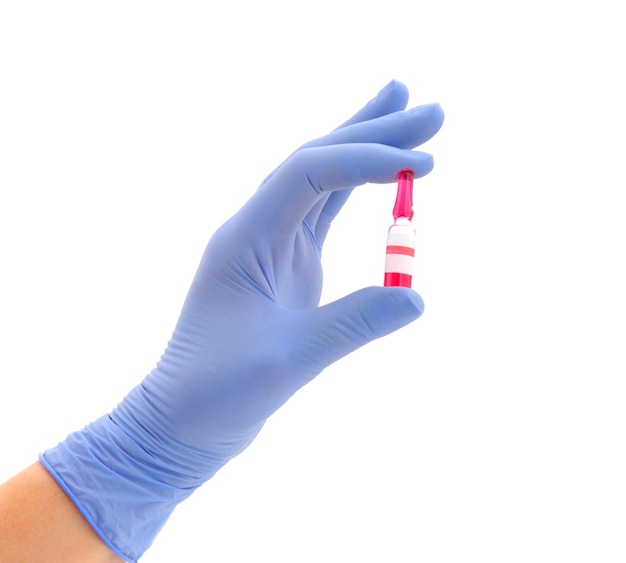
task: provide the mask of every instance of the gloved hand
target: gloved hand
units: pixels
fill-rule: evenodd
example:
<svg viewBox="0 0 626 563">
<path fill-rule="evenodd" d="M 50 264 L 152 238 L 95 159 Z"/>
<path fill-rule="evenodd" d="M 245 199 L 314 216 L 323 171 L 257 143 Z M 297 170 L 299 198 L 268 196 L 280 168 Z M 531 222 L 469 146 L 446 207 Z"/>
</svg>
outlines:
<svg viewBox="0 0 626 563">
<path fill-rule="evenodd" d="M 368 182 L 391 183 L 400 169 L 411 168 L 419 178 L 432 169 L 431 155 L 410 150 L 432 137 L 443 123 L 443 113 L 436 103 L 403 111 L 409 94 L 403 84 L 393 81 L 340 128 L 299 148 L 265 180 L 247 203 L 213 235 L 205 251 L 168 347 L 154 370 L 113 410 L 39 457 L 106 543 L 120 556 L 134 562 L 146 550 L 175 506 L 249 444 L 272 413 L 327 366 L 366 343 L 387 334 L 418 318 L 424 308 L 421 298 L 411 289 L 370 287 L 318 308 L 322 286 L 321 249 L 331 222 L 355 186 Z"/>
</svg>

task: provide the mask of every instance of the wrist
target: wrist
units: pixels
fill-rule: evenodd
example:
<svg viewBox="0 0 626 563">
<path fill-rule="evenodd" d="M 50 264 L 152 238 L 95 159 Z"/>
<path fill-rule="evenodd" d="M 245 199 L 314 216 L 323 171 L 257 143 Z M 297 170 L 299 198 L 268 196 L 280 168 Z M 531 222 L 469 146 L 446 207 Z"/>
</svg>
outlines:
<svg viewBox="0 0 626 563">
<path fill-rule="evenodd" d="M 129 561 L 136 561 L 152 543 L 176 506 L 190 495 L 208 476 L 190 475 L 183 456 L 170 449 L 155 450 L 151 443 L 140 443 L 115 422 L 111 415 L 105 415 L 82 429 L 69 435 L 64 441 L 40 455 L 40 461 L 69 497 L 102 540 L 118 555 Z"/>
</svg>

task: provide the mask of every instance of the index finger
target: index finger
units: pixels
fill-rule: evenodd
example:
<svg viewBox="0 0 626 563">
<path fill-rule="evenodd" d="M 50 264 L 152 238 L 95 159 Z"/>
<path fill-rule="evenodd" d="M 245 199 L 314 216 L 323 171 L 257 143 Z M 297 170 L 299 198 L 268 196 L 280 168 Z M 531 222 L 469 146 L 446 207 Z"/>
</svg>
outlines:
<svg viewBox="0 0 626 563">
<path fill-rule="evenodd" d="M 250 214 L 247 220 L 265 234 L 288 235 L 295 232 L 311 209 L 330 192 L 369 183 L 390 183 L 395 181 L 398 171 L 405 168 L 412 169 L 418 178 L 427 174 L 434 167 L 431 154 L 372 143 L 347 143 L 343 144 L 303 149 L 293 154 L 241 209 L 239 213 Z"/>
</svg>

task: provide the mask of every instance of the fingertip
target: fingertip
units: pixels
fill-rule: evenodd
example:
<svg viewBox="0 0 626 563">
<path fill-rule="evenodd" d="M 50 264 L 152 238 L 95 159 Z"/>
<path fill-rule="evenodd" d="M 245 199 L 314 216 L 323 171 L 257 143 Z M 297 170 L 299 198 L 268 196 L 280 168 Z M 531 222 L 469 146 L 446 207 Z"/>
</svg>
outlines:
<svg viewBox="0 0 626 563">
<path fill-rule="evenodd" d="M 409 96 L 408 89 L 404 83 L 394 79 L 389 82 L 355 114 L 349 119 L 336 128 L 335 131 L 357 123 L 365 122 L 392 113 L 404 110 L 408 102 Z M 302 146 L 317 146 L 327 142 L 327 136 L 309 142 Z"/>
<path fill-rule="evenodd" d="M 439 130 L 443 124 L 445 117 L 444 111 L 439 103 L 421 104 L 408 111 L 413 114 L 413 116 L 419 120 L 419 125 L 422 142 L 432 138 Z"/>
<path fill-rule="evenodd" d="M 363 313 L 369 324 L 379 336 L 390 333 L 418 319 L 424 312 L 424 303 L 420 295 L 415 291 L 409 288 L 399 287 L 371 287 L 363 290 L 366 304 L 363 309 Z"/>
<path fill-rule="evenodd" d="M 432 154 L 423 152 L 413 151 L 413 152 L 420 157 L 418 165 L 414 167 L 415 177 L 420 178 L 425 176 L 431 172 L 434 167 L 434 158 Z"/>
<path fill-rule="evenodd" d="M 384 289 L 390 296 L 390 305 L 391 311 L 400 319 L 404 319 L 408 322 L 415 320 L 421 316 L 425 309 L 425 305 L 421 296 L 413 289 L 401 287 L 389 287 Z"/>
<path fill-rule="evenodd" d="M 403 83 L 393 78 L 379 93 L 373 101 L 385 101 L 394 107 L 398 107 L 400 109 L 406 107 L 409 97 L 408 87 Z"/>
<path fill-rule="evenodd" d="M 438 131 L 444 123 L 445 117 L 445 113 L 442 107 L 439 103 L 433 103 L 428 105 L 429 107 L 429 111 L 431 114 L 431 120 L 433 124 L 436 124 L 437 128 L 436 130 Z"/>
<path fill-rule="evenodd" d="M 444 112 L 442 106 L 437 102 L 431 102 L 433 103 L 423 104 L 421 107 L 428 111 L 430 111 L 433 116 L 439 116 L 442 121 L 444 117 Z"/>
<path fill-rule="evenodd" d="M 376 96 L 369 101 L 364 108 L 343 125 L 366 121 L 405 109 L 409 99 L 409 92 L 407 86 L 403 83 L 394 79 L 389 82 L 378 92 Z"/>
</svg>

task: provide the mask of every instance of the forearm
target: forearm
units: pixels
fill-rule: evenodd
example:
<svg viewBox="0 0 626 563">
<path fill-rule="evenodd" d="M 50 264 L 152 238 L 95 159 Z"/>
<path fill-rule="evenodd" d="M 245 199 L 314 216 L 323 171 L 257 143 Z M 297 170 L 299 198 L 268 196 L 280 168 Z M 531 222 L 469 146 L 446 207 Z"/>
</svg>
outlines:
<svg viewBox="0 0 626 563">
<path fill-rule="evenodd" d="M 0 563 L 31 563 L 55 561 L 66 563 L 118 563 L 122 560 L 114 554 L 93 530 L 74 504 L 40 463 L 36 462 L 8 481 L 0 486 Z"/>
</svg>

